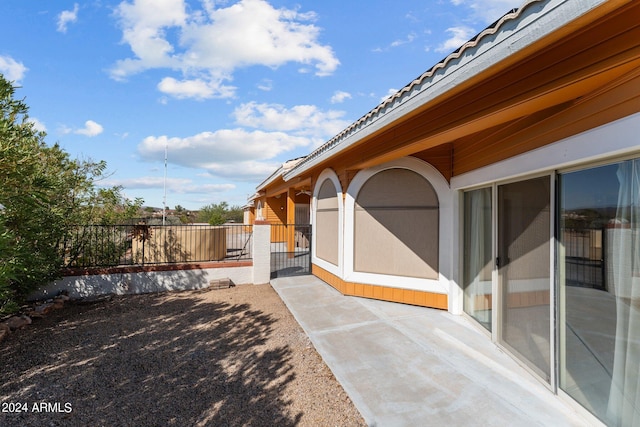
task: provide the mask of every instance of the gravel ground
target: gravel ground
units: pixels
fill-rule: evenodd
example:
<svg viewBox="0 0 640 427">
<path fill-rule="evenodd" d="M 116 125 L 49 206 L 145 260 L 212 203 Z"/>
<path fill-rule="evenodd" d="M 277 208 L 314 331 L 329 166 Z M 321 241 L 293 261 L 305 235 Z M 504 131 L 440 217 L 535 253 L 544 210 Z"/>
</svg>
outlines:
<svg viewBox="0 0 640 427">
<path fill-rule="evenodd" d="M 349 398 L 315 350 L 310 341 L 270 285 L 241 285 L 234 288 L 114 297 L 110 300 L 88 304 L 69 303 L 63 308 L 11 335 L 0 344 L 0 426 L 357 426 L 366 424 Z"/>
</svg>

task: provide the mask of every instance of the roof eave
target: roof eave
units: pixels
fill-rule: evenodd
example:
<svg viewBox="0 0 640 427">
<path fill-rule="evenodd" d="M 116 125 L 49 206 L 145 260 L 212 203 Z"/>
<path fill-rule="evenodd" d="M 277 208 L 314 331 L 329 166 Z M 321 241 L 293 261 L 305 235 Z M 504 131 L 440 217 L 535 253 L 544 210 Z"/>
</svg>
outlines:
<svg viewBox="0 0 640 427">
<path fill-rule="evenodd" d="M 493 25 L 487 28 L 416 79 L 306 157 L 293 168 L 283 174 L 283 179 L 287 181 L 310 170 L 377 132 L 391 125 L 413 111 L 446 94 L 471 79 L 489 70 L 504 60 L 563 27 L 586 13 L 607 2 L 607 0 L 582 0 L 578 2 L 569 0 L 529 0 L 521 7 L 515 11 L 505 15 Z"/>
</svg>

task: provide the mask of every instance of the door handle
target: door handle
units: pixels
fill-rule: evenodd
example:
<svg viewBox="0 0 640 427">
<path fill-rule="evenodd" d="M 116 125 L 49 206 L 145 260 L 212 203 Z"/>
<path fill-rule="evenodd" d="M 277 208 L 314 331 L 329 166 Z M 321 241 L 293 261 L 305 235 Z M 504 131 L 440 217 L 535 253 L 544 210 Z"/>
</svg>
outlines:
<svg viewBox="0 0 640 427">
<path fill-rule="evenodd" d="M 496 257 L 495 262 L 496 267 L 500 268 L 501 267 L 509 263 L 510 262 L 510 258 L 507 257 L 507 258 Z"/>
</svg>

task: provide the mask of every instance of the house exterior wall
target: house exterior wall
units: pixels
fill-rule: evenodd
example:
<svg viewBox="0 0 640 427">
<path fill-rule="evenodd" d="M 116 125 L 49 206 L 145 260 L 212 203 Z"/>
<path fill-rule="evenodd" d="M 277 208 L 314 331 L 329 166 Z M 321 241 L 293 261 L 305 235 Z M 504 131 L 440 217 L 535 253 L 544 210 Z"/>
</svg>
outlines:
<svg viewBox="0 0 640 427">
<path fill-rule="evenodd" d="M 329 189 L 327 182 L 331 183 L 333 188 L 341 188 L 342 182 L 333 169 L 325 169 L 315 180 L 314 195 L 312 203 L 312 220 L 316 236 L 312 245 L 313 272 L 343 293 L 412 304 L 447 309 L 450 302 L 449 293 L 454 275 L 451 260 L 452 242 L 445 238 L 437 239 L 437 235 L 450 236 L 452 224 L 453 195 L 446 180 L 439 171 L 427 163 L 414 157 L 409 157 L 361 171 L 351 179 L 349 188 L 344 195 L 338 190 L 335 198 L 330 198 L 332 207 L 337 203 L 338 234 L 330 236 L 320 236 L 336 227 L 328 227 L 322 216 L 327 213 L 323 193 Z M 397 272 L 380 270 L 378 265 L 368 271 L 358 270 L 356 262 L 356 210 L 358 194 L 370 179 L 381 172 L 399 170 L 415 175 L 417 180 L 422 180 L 424 188 L 431 193 L 423 202 L 429 205 L 429 220 L 425 223 L 423 217 L 415 224 L 416 216 L 411 215 L 403 220 L 408 233 L 421 239 L 428 238 L 423 229 L 430 228 L 433 239 L 426 242 L 420 242 L 430 255 L 430 262 L 436 265 L 425 272 L 424 266 L 409 266 L 417 271 L 415 277 Z M 382 266 L 389 262 L 400 265 L 416 253 L 410 246 L 390 234 L 388 245 L 379 240 L 383 229 L 367 233 L 374 241 L 361 243 L 371 246 L 386 258 Z M 333 256 L 320 256 L 330 247 L 336 247 Z M 406 201 L 404 209 L 414 207 L 416 200 Z M 373 219 L 374 227 L 385 227 Z M 390 248 L 395 245 L 398 253 L 394 255 Z"/>
<path fill-rule="evenodd" d="M 464 291 L 461 279 L 464 260 L 464 192 L 484 188 L 492 188 L 491 254 L 498 253 L 498 233 L 513 233 L 507 243 L 524 248 L 522 258 L 507 260 L 513 272 L 509 278 L 517 292 L 502 294 L 501 259 L 483 269 L 481 279 L 485 292 L 477 305 L 490 312 L 487 321 L 503 331 L 489 330 L 494 339 L 553 390 L 557 383 L 555 337 L 561 327 L 556 318 L 557 303 L 564 295 L 556 295 L 558 242 L 554 230 L 558 230 L 555 185 L 558 174 L 640 156 L 640 20 L 640 2 L 611 1 L 589 3 L 553 0 L 531 3 L 521 22 L 502 28 L 505 32 L 470 54 L 453 58 L 449 73 L 435 74 L 413 98 L 408 94 L 402 105 L 376 112 L 375 120 L 350 133 L 323 155 L 313 156 L 287 179 L 308 180 L 313 190 L 312 221 L 315 227 L 332 232 L 331 238 L 312 245 L 313 273 L 344 294 L 439 308 L 458 314 L 464 311 Z M 402 168 L 422 176 L 432 187 L 438 199 L 437 219 L 428 215 L 403 221 L 392 217 L 392 224 L 384 228 L 385 219 L 367 217 L 363 233 L 359 228 L 358 194 L 378 172 Z M 429 271 L 417 264 L 397 268 L 393 244 L 416 227 L 425 227 L 425 221 L 437 229 L 438 268 Z M 539 197 L 532 194 L 528 203 L 520 203 L 524 210 L 541 206 L 520 224 L 507 223 L 497 206 L 499 188 L 539 178 L 546 187 Z M 575 20 L 554 31 L 529 42 L 518 37 L 520 23 L 538 22 L 540 32 L 544 22 L 581 7 L 586 7 Z M 517 328 L 527 323 L 524 318 L 505 325 L 505 306 L 519 313 L 535 313 L 536 337 L 526 336 L 522 347 L 504 341 L 508 325 Z M 338 215 L 337 237 L 318 212 L 324 209 L 319 190 L 328 179 L 335 187 Z M 541 373 L 524 352 L 528 344 L 539 349 L 548 369 Z M 504 56 L 497 62 L 490 49 L 509 39 L 509 48 L 496 47 Z M 388 259 L 375 258 L 388 247 Z M 337 244 L 337 252 L 328 257 L 326 252 Z M 402 208 L 402 201 L 383 208 Z M 415 233 L 418 241 L 427 235 Z M 483 68 L 482 61 L 493 64 Z M 521 42 L 528 46 L 516 49 Z"/>
<path fill-rule="evenodd" d="M 398 161 L 420 160 L 434 171 L 445 188 L 449 182 L 464 182 L 470 187 L 482 185 L 482 181 L 467 179 L 477 170 L 497 170 L 495 166 L 509 159 L 518 158 L 520 162 L 512 178 L 538 172 L 522 154 L 533 153 L 579 134 L 592 130 L 640 111 L 640 52 L 636 42 L 640 39 L 640 25 L 634 17 L 640 10 L 640 4 L 621 4 L 619 11 L 611 4 L 602 7 L 602 15 L 596 18 L 597 12 L 586 14 L 577 26 L 564 28 L 561 36 L 550 36 L 513 60 L 509 60 L 472 79 L 473 83 L 451 91 L 451 96 L 409 112 L 396 123 L 377 132 L 369 133 L 357 144 L 300 175 L 297 179 L 310 179 L 314 191 L 324 182 L 326 170 L 332 170 L 336 188 L 348 189 L 344 194 L 341 268 L 334 270 L 335 261 L 325 264 L 316 256 L 312 262 L 347 282 L 418 290 L 422 286 L 409 267 L 403 275 L 396 274 L 382 263 L 376 273 L 364 271 L 371 268 L 353 266 L 359 263 L 354 255 L 354 242 L 357 189 L 364 184 L 360 177 Z M 442 191 L 446 214 L 441 210 L 439 219 L 446 219 L 439 240 L 441 258 L 449 264 L 443 277 L 442 270 L 436 287 L 432 283 L 422 290 L 449 295 L 450 310 L 459 313 L 462 299 L 458 282 L 460 256 L 457 249 L 460 237 L 459 193 L 448 188 Z M 609 139 L 602 155 L 615 155 L 615 149 L 608 149 Z M 363 254 L 364 262 L 373 262 L 370 256 Z M 518 274 L 532 276 L 524 268 Z M 549 248 L 540 247 L 540 253 L 546 253 Z"/>
<path fill-rule="evenodd" d="M 558 394 L 573 393 L 582 404 L 603 421 L 610 415 L 612 425 L 618 425 L 619 411 L 607 413 L 606 402 L 611 399 L 610 391 L 619 378 L 611 374 L 613 365 L 602 351 L 603 344 L 609 356 L 623 354 L 617 334 L 628 320 L 614 319 L 624 304 L 612 305 L 614 291 L 590 289 L 566 285 L 564 263 L 566 249 L 560 235 L 551 233 L 552 237 L 538 247 L 550 256 L 550 275 L 546 278 L 537 278 L 540 272 L 532 272 L 519 278 L 521 288 L 518 293 L 510 294 L 508 301 L 503 301 L 498 278 L 493 276 L 494 289 L 487 301 L 482 301 L 486 308 L 494 312 L 491 320 L 494 330 L 504 328 L 499 312 L 505 303 L 516 312 L 542 308 L 546 311 L 538 312 L 537 321 L 544 315 L 550 320 L 548 359 L 557 363 L 559 367 L 545 382 L 551 385 L 558 384 Z M 534 150 L 455 177 L 450 181 L 454 192 L 490 187 L 495 189 L 504 184 L 546 175 L 552 177 L 585 171 L 640 157 L 640 112 Z M 617 271 L 609 265 L 618 261 L 616 255 L 610 251 L 595 257 L 607 264 L 600 268 L 605 272 Z M 560 212 L 552 205 L 552 229 L 562 229 Z M 604 374 L 592 367 L 587 375 L 577 367 L 597 362 L 610 374 Z M 604 239 L 610 250 L 617 229 L 606 228 Z M 576 344 L 572 330 L 578 330 L 586 344 Z M 628 366 L 625 376 L 635 381 L 637 370 Z M 491 338 L 501 345 L 500 333 L 494 331 Z M 579 305 L 586 294 L 591 298 L 585 305 Z M 593 197 L 602 192 L 602 187 L 597 185 Z M 618 281 L 605 277 L 608 286 Z M 591 349 L 593 353 L 579 352 L 582 347 Z M 459 300 L 458 311 L 464 310 L 463 303 Z M 537 231 L 538 238 L 545 236 L 544 231 Z M 494 219 L 494 227 L 499 227 L 499 219 Z M 605 402 L 605 408 L 592 402 Z M 555 335 L 560 337 L 557 343 L 552 340 Z M 592 329 L 580 330 L 590 324 Z M 617 297 L 621 301 L 630 296 Z M 635 247 L 627 241 L 628 248 Z M 584 410 L 576 404 L 576 410 Z M 626 277 L 633 276 L 629 270 Z M 595 184 L 584 182 L 585 186 Z M 559 376 L 556 384 L 555 373 Z M 601 240 L 594 243 L 602 245 Z"/>
<path fill-rule="evenodd" d="M 255 206 L 251 206 L 244 209 L 243 214 L 243 224 L 248 225 L 252 225 L 255 221 L 256 217 L 255 213 L 256 209 Z"/>
</svg>

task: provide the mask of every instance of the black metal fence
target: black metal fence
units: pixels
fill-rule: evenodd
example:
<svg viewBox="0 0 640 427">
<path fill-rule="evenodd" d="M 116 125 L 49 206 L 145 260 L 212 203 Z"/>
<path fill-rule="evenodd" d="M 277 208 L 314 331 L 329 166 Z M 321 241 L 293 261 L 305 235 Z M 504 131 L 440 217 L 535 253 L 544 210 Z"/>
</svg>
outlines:
<svg viewBox="0 0 640 427">
<path fill-rule="evenodd" d="M 144 223 L 129 225 L 84 225 L 75 227 L 74 231 L 61 243 L 60 248 L 63 259 L 63 267 L 76 268 L 175 263 L 245 260 L 252 259 L 251 249 L 252 237 L 252 226 L 241 224 L 229 224 L 221 226 L 199 225 L 148 225 Z"/>
<path fill-rule="evenodd" d="M 594 229 L 564 230 L 562 237 L 562 242 L 564 246 L 565 254 L 565 275 L 567 285 L 572 286 L 591 288 L 602 290 L 606 290 L 607 286 L 606 281 L 605 261 L 606 249 L 606 234 L 604 228 Z"/>
<path fill-rule="evenodd" d="M 275 225 L 271 224 L 271 278 L 284 277 L 311 274 L 311 258 L 310 253 L 311 249 L 312 229 L 311 225 L 307 224 L 279 224 Z"/>
</svg>

